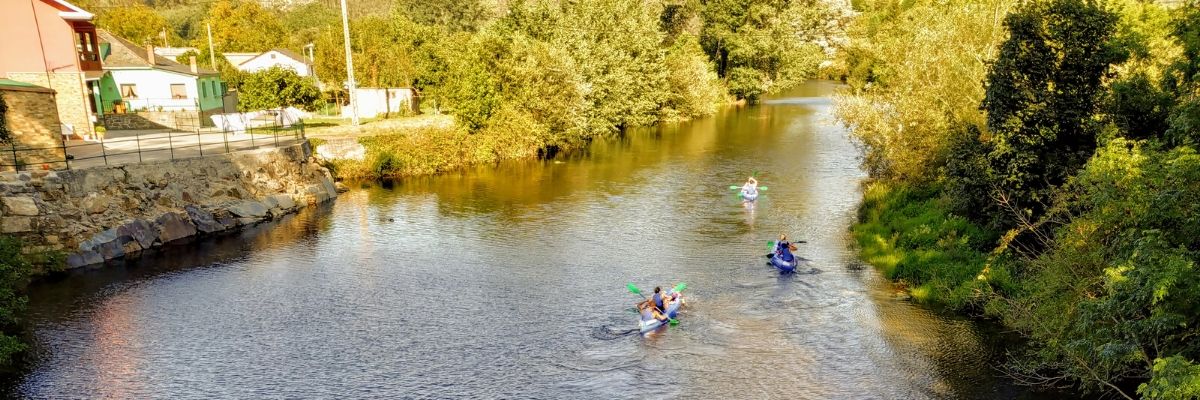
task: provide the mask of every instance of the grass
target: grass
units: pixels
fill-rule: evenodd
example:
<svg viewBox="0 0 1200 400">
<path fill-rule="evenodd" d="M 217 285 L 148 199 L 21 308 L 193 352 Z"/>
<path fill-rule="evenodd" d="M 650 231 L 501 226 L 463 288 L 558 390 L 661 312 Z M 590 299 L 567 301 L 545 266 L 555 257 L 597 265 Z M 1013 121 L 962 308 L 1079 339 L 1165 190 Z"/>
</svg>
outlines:
<svg viewBox="0 0 1200 400">
<path fill-rule="evenodd" d="M 916 187 L 872 181 L 866 189 L 858 220 L 851 229 L 863 260 L 879 269 L 887 277 L 907 287 L 913 299 L 920 302 L 937 303 L 957 309 L 987 301 L 987 295 L 998 287 L 1003 291 L 1011 286 L 1011 280 L 1002 260 L 990 260 L 988 250 L 995 242 L 997 235 L 947 211 L 946 202 L 935 187 Z"/>
<path fill-rule="evenodd" d="M 469 133 L 458 127 L 433 126 L 406 130 L 402 132 L 360 137 L 356 140 L 366 149 L 363 160 L 334 160 L 329 163 L 335 175 L 340 178 L 361 179 L 390 178 L 434 174 L 459 169 L 473 165 L 495 163 L 506 160 L 537 157 L 539 151 L 545 144 L 535 138 L 516 134 Z"/>
</svg>

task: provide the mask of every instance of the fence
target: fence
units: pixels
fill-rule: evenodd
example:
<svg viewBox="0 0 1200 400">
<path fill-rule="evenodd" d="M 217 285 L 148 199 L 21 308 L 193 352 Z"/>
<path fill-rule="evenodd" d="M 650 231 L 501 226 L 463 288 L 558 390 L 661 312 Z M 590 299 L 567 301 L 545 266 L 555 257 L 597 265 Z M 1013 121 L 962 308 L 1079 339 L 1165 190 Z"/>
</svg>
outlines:
<svg viewBox="0 0 1200 400">
<path fill-rule="evenodd" d="M 0 146 L 0 171 L 43 170 L 63 170 L 192 158 L 267 147 L 287 146 L 299 143 L 306 139 L 303 122 L 285 126 L 274 119 L 269 124 L 261 120 L 238 132 L 193 126 L 188 132 L 165 130 L 161 132 L 147 133 L 139 132 L 117 137 L 102 138 L 98 140 L 81 140 L 64 138 L 59 146 L 47 147 L 33 147 L 11 142 Z"/>
</svg>

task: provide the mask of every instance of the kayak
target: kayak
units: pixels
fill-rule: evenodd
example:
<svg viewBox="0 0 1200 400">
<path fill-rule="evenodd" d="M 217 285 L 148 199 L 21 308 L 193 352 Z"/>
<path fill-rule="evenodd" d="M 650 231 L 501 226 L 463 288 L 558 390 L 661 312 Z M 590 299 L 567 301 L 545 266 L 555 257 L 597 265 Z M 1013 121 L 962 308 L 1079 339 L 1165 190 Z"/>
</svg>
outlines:
<svg viewBox="0 0 1200 400">
<path fill-rule="evenodd" d="M 767 262 L 784 273 L 789 273 L 794 272 L 796 268 L 803 259 L 803 258 L 797 256 L 793 256 L 793 260 L 790 262 L 784 260 L 777 254 L 773 254 Z"/>
<path fill-rule="evenodd" d="M 740 192 L 740 196 L 746 201 L 755 201 L 759 195 L 759 191 L 748 191 L 744 189 Z"/>
<path fill-rule="evenodd" d="M 654 318 L 650 312 L 642 313 L 639 320 L 639 329 L 642 334 L 653 330 L 669 322 Z M 666 293 L 673 296 L 673 300 L 668 306 L 666 312 L 667 317 L 671 319 L 675 319 L 678 313 L 679 308 L 685 302 L 681 293 L 675 293 L 672 289 Z"/>
</svg>

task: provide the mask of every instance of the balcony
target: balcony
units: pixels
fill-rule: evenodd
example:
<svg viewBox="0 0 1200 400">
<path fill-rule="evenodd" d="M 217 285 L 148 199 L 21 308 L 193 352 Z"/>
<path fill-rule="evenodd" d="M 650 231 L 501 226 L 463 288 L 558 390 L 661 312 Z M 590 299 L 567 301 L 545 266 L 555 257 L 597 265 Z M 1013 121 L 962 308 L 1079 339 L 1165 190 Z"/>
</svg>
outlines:
<svg viewBox="0 0 1200 400">
<path fill-rule="evenodd" d="M 89 22 L 76 21 L 72 23 L 72 27 L 75 33 L 77 54 L 79 65 L 81 71 L 101 71 L 102 67 L 100 50 L 97 39 L 95 26 Z"/>
</svg>

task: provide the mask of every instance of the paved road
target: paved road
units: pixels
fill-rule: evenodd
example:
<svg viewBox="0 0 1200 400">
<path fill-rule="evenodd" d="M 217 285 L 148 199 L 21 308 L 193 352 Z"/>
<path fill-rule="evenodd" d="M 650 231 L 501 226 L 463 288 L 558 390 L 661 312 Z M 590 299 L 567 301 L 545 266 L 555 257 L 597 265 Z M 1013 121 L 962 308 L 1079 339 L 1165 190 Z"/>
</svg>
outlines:
<svg viewBox="0 0 1200 400">
<path fill-rule="evenodd" d="M 298 131 L 286 130 L 273 134 L 268 131 L 238 134 L 210 130 L 198 132 L 172 132 L 152 131 L 118 132 L 111 134 L 103 141 L 69 140 L 67 144 L 67 154 L 72 158 L 68 161 L 70 169 L 88 168 L 107 165 L 116 165 L 196 157 L 262 148 L 296 144 L 302 141 Z M 50 167 L 61 170 L 67 166 L 60 162 Z"/>
</svg>

